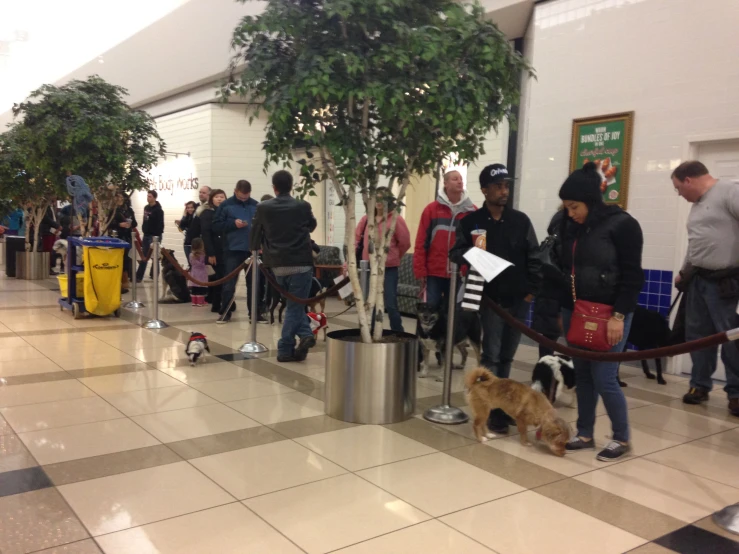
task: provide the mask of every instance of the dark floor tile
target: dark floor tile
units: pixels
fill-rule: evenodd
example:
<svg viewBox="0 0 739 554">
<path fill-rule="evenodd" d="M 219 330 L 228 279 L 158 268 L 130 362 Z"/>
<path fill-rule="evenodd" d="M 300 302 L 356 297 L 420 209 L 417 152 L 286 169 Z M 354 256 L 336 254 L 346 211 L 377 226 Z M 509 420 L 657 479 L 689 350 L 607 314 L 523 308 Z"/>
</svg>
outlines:
<svg viewBox="0 0 739 554">
<path fill-rule="evenodd" d="M 141 362 L 141 363 L 91 368 L 66 371 L 73 377 L 79 379 L 87 377 L 93 377 L 135 372 L 140 371 L 145 371 L 151 369 L 145 363 Z"/>
<path fill-rule="evenodd" d="M 384 425 L 386 428 L 437 450 L 443 451 L 464 446 L 470 446 L 476 444 L 475 441 L 471 440 L 421 419 L 413 417 L 408 420 L 400 423 Z"/>
<path fill-rule="evenodd" d="M 171 449 L 184 459 L 192 459 L 270 443 L 285 440 L 284 436 L 264 426 L 206 436 L 167 444 Z"/>
<path fill-rule="evenodd" d="M 282 366 L 263 359 L 252 359 L 246 360 L 242 359 L 233 363 L 250 371 L 264 378 L 269 379 L 287 387 L 294 389 L 319 400 L 323 400 L 324 383 Z"/>
<path fill-rule="evenodd" d="M 163 445 L 158 445 L 86 458 L 51 464 L 43 466 L 44 470 L 56 486 L 109 476 L 183 461 L 180 457 L 170 449 Z"/>
<path fill-rule="evenodd" d="M 356 424 L 341 421 L 325 415 L 316 416 L 273 424 L 268 426 L 280 434 L 293 439 L 321 433 L 340 430 L 356 426 Z"/>
<path fill-rule="evenodd" d="M 0 473 L 0 497 L 13 495 L 51 487 L 54 485 L 41 467 L 36 466 L 29 468 Z"/>
<path fill-rule="evenodd" d="M 528 489 L 537 487 L 561 480 L 566 479 L 566 476 L 490 447 L 480 444 L 471 445 L 446 451 L 447 454 L 466 462 L 470 464 Z"/>
<path fill-rule="evenodd" d="M 739 553 L 739 544 L 733 541 L 693 525 L 689 525 L 653 541 L 657 544 L 681 554 L 735 554 Z"/>
<path fill-rule="evenodd" d="M 46 382 L 65 380 L 74 379 L 75 377 L 65 371 L 61 370 L 59 371 L 24 375 L 8 376 L 4 378 L 6 386 L 28 384 Z"/>
</svg>

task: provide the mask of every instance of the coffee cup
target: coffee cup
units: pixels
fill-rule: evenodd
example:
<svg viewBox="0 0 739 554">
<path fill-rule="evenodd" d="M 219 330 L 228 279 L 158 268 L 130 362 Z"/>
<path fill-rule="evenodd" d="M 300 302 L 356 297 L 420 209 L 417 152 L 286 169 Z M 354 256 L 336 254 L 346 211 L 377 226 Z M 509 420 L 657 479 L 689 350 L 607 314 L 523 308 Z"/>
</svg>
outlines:
<svg viewBox="0 0 739 554">
<path fill-rule="evenodd" d="M 471 231 L 471 236 L 473 241 L 473 245 L 484 250 L 486 249 L 486 230 L 478 230 L 480 229 Z"/>
</svg>

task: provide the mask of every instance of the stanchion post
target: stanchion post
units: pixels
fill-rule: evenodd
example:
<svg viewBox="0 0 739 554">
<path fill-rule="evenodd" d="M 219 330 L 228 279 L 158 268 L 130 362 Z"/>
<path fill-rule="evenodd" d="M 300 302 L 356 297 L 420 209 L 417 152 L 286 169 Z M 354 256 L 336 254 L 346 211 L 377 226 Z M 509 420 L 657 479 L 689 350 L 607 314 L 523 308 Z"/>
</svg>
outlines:
<svg viewBox="0 0 739 554">
<path fill-rule="evenodd" d="M 363 296 L 363 301 L 367 300 L 369 292 L 370 274 L 370 264 L 369 260 L 359 260 L 360 272 L 360 284 Z"/>
<path fill-rule="evenodd" d="M 739 535 L 739 503 L 727 507 L 713 514 L 713 520 L 716 525 L 729 532 Z"/>
<path fill-rule="evenodd" d="M 133 232 L 131 236 L 132 270 L 132 275 L 129 276 L 131 281 L 131 291 L 132 297 L 130 301 L 124 305 L 125 308 L 132 309 L 138 309 L 146 306 L 145 304 L 137 300 L 137 281 L 136 277 L 137 267 L 137 251 Z"/>
<path fill-rule="evenodd" d="M 445 360 L 443 375 L 443 381 L 442 404 L 428 409 L 424 414 L 424 418 L 429 421 L 442 424 L 459 424 L 467 422 L 469 418 L 464 411 L 451 405 L 451 387 L 452 367 L 454 343 L 453 343 L 456 307 L 457 285 L 457 278 L 458 270 L 456 264 L 451 263 L 450 271 L 449 298 L 447 324 Z"/>
<path fill-rule="evenodd" d="M 161 329 L 169 327 L 165 322 L 159 319 L 159 290 L 160 254 L 160 245 L 158 237 L 153 237 L 153 250 L 152 255 L 154 288 L 153 303 L 153 318 L 144 323 L 143 327 L 147 329 Z"/>
<path fill-rule="evenodd" d="M 251 291 L 252 289 L 251 308 L 250 341 L 243 344 L 239 349 L 240 353 L 253 355 L 268 352 L 268 348 L 263 344 L 257 341 L 257 322 L 259 318 L 258 303 L 258 285 L 260 260 L 257 253 L 253 251 L 251 265 Z"/>
</svg>

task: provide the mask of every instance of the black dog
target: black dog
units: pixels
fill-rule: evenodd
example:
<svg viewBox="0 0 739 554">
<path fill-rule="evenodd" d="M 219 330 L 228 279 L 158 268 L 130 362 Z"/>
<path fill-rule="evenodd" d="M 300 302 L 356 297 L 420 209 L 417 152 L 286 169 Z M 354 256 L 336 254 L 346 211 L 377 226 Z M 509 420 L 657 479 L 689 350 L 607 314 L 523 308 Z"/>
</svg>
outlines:
<svg viewBox="0 0 739 554">
<path fill-rule="evenodd" d="M 570 357 L 558 355 L 548 355 L 542 357 L 534 367 L 532 377 L 532 389 L 542 392 L 549 399 L 552 404 L 556 401 L 560 401 L 571 407 L 576 403 L 576 397 L 574 392 L 575 386 L 575 374 L 574 365 Z M 569 393 L 569 398 L 565 400 L 565 393 Z"/>
<path fill-rule="evenodd" d="M 195 366 L 200 358 L 205 358 L 205 352 L 211 353 L 209 347 L 206 337 L 201 333 L 193 331 L 186 347 L 186 352 L 191 366 Z"/>
<path fill-rule="evenodd" d="M 428 364 L 432 350 L 438 354 L 445 352 L 446 344 L 447 314 L 439 309 L 433 307 L 426 303 L 419 303 L 417 307 L 418 327 L 418 335 L 422 351 L 422 361 L 419 377 L 426 377 L 428 373 Z M 462 355 L 462 364 L 453 368 L 462 369 L 467 361 L 467 341 L 471 344 L 479 364 L 480 359 L 482 330 L 479 315 L 475 312 L 460 310 L 455 315 L 454 345 Z"/>
<path fill-rule="evenodd" d="M 162 292 L 161 301 L 165 301 L 180 303 L 190 302 L 191 300 L 189 289 L 187 285 L 187 279 L 177 271 L 173 264 L 162 254 L 161 257 L 161 278 Z M 169 254 L 174 258 L 174 251 L 168 250 Z M 172 298 L 168 296 L 167 292 L 171 293 Z"/>
<path fill-rule="evenodd" d="M 638 305 L 634 312 L 630 331 L 628 337 L 628 342 L 632 344 L 640 350 L 644 350 L 663 347 L 671 345 L 671 331 L 667 320 L 658 312 L 649 310 Z M 661 358 L 655 359 L 657 375 L 656 378 L 658 383 L 663 385 L 667 384 L 663 377 Z M 647 379 L 655 379 L 655 376 L 651 373 L 647 360 L 641 360 L 643 371 Z"/>
</svg>

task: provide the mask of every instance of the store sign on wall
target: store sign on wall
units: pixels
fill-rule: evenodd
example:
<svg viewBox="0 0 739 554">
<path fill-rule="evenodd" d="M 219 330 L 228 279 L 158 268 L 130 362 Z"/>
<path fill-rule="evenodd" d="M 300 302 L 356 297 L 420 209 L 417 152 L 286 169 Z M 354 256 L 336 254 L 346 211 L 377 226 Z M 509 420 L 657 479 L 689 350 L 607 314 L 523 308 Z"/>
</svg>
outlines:
<svg viewBox="0 0 739 554">
<path fill-rule="evenodd" d="M 163 163 L 152 169 L 146 177 L 151 189 L 156 190 L 160 195 L 165 194 L 172 196 L 184 194 L 189 197 L 192 192 L 199 189 L 199 180 L 194 171 L 194 165 L 190 157 L 180 159 L 179 158 Z"/>
<path fill-rule="evenodd" d="M 630 163 L 634 112 L 629 112 L 620 114 L 578 119 L 573 121 L 570 163 L 570 171 L 580 168 L 587 162 L 594 162 L 602 179 L 601 190 L 606 203 L 619 205 L 625 210 L 627 206 Z"/>
</svg>

